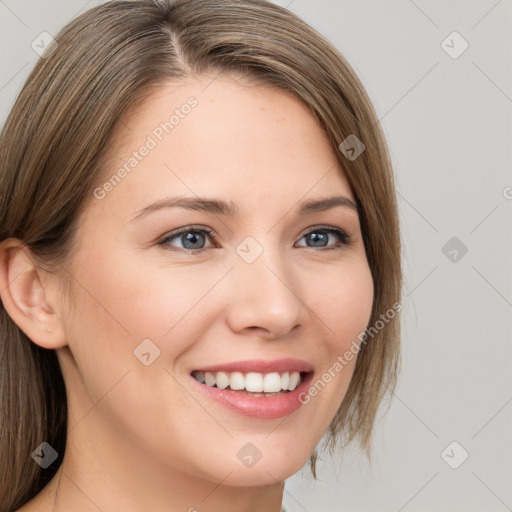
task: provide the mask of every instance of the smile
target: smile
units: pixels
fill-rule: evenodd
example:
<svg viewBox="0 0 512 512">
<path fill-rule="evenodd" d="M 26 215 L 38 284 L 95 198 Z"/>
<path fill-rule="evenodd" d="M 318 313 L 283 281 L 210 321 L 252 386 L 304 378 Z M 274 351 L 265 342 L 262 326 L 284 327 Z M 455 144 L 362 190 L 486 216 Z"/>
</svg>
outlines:
<svg viewBox="0 0 512 512">
<path fill-rule="evenodd" d="M 232 411 L 245 416 L 262 419 L 269 419 L 283 417 L 295 411 L 303 405 L 298 398 L 301 391 L 307 388 L 313 376 L 313 367 L 307 362 L 293 359 L 284 359 L 275 361 L 243 361 L 193 370 L 191 374 L 193 381 L 206 396 Z"/>
<path fill-rule="evenodd" d="M 274 394 L 283 391 L 294 391 L 301 382 L 301 373 L 296 371 L 292 372 L 285 372 L 281 374 L 277 372 L 267 373 L 266 374 L 253 372 L 246 373 L 245 375 L 241 372 L 233 372 L 229 373 L 223 372 L 217 372 L 215 373 L 198 371 L 191 373 L 197 381 L 211 387 L 215 387 L 219 389 L 230 389 L 234 391 L 244 390 L 253 393 L 263 393 Z"/>
</svg>

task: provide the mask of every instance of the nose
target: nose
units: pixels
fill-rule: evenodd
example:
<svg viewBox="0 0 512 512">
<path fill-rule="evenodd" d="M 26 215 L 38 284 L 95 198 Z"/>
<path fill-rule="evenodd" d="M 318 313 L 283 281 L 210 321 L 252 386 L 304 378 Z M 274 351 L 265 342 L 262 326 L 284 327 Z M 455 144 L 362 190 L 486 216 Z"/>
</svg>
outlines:
<svg viewBox="0 0 512 512">
<path fill-rule="evenodd" d="M 237 256 L 234 269 L 230 274 L 230 292 L 227 321 L 233 332 L 240 333 L 252 333 L 267 339 L 276 339 L 285 337 L 295 329 L 304 324 L 307 317 L 307 310 L 303 299 L 300 295 L 300 283 L 296 274 L 289 264 L 279 255 L 267 249 L 254 262 L 249 263 Z"/>
</svg>

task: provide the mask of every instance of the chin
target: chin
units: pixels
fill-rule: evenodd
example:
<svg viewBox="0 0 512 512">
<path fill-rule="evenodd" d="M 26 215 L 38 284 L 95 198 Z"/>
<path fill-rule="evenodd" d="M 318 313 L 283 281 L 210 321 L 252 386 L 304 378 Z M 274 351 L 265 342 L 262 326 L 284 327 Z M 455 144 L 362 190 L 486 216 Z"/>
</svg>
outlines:
<svg viewBox="0 0 512 512">
<path fill-rule="evenodd" d="M 301 446 L 296 438 L 290 442 L 283 442 L 282 436 L 277 436 L 270 442 L 271 435 L 265 440 L 264 436 L 241 436 L 232 440 L 230 445 L 224 444 L 217 453 L 212 452 L 208 454 L 202 451 L 202 455 L 192 473 L 205 479 L 215 482 L 221 481 L 226 485 L 237 487 L 249 487 L 274 485 L 278 482 L 282 482 L 294 475 L 307 463 L 311 455 L 309 443 L 304 442 Z"/>
<path fill-rule="evenodd" d="M 226 480 L 227 484 L 237 487 L 245 487 L 274 485 L 278 482 L 283 482 L 299 471 L 309 459 L 309 455 L 299 460 L 294 455 L 293 460 L 283 460 L 284 456 L 279 458 L 274 457 L 264 463 L 262 459 L 252 467 L 248 468 L 242 467 L 237 467 Z"/>
<path fill-rule="evenodd" d="M 299 471 L 308 461 L 311 453 L 299 447 L 295 441 L 292 445 L 288 443 L 281 443 L 276 439 L 277 443 L 268 443 L 247 441 L 238 452 L 235 461 L 235 467 L 231 466 L 232 473 L 229 478 L 230 484 L 236 486 L 254 486 L 274 484 L 286 480 Z M 257 449 L 255 445 L 259 445 L 262 449 Z"/>
</svg>

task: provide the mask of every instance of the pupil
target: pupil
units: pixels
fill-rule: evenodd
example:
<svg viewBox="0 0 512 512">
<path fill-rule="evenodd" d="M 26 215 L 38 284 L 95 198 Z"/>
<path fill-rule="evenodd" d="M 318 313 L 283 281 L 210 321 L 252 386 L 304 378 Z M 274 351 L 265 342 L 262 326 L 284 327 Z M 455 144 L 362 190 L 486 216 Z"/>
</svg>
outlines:
<svg viewBox="0 0 512 512">
<path fill-rule="evenodd" d="M 327 236 L 326 234 L 318 233 L 312 233 L 308 236 L 310 236 L 310 240 L 313 242 L 314 246 L 325 246 L 325 244 L 327 241 Z M 326 242 L 325 243 L 321 243 L 324 242 Z"/>
<path fill-rule="evenodd" d="M 203 247 L 197 247 L 193 244 L 198 242 L 198 238 L 200 242 L 202 237 L 202 239 L 204 239 L 204 235 L 200 233 L 196 232 L 188 232 L 187 234 L 182 236 L 183 246 L 188 249 L 192 249 L 201 248 Z M 204 244 L 204 240 L 202 240 L 203 242 Z"/>
</svg>

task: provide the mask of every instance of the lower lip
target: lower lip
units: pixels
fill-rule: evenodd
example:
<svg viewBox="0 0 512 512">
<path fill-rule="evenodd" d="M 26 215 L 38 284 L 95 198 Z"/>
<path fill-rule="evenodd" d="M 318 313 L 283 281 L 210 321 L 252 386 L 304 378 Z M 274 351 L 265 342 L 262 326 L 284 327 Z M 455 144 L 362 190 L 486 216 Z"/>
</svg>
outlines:
<svg viewBox="0 0 512 512">
<path fill-rule="evenodd" d="M 220 389 L 201 383 L 191 376 L 196 385 L 210 398 L 216 401 L 231 410 L 239 414 L 255 418 L 264 419 L 273 419 L 286 416 L 297 410 L 303 405 L 299 400 L 299 395 L 308 388 L 309 384 L 313 376 L 312 372 L 306 375 L 300 384 L 295 390 L 276 396 L 263 397 L 251 396 L 240 392 L 227 389 Z"/>
</svg>

